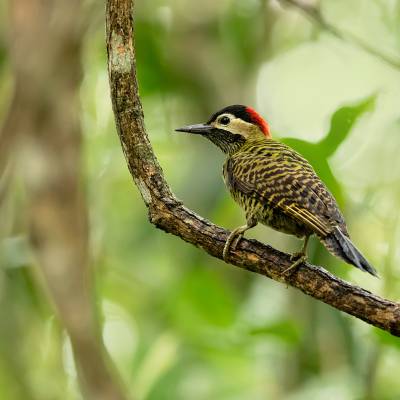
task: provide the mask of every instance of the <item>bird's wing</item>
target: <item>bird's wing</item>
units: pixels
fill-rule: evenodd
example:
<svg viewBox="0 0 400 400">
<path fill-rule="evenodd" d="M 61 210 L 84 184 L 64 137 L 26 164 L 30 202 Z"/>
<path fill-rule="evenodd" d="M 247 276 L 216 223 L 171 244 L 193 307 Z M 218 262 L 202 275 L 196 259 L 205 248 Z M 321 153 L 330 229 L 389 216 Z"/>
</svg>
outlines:
<svg viewBox="0 0 400 400">
<path fill-rule="evenodd" d="M 319 236 L 324 237 L 330 233 L 338 224 L 347 235 L 347 232 L 343 217 L 340 212 L 335 200 L 321 180 L 317 176 L 309 163 L 293 150 L 282 144 L 281 150 L 271 152 L 267 150 L 262 151 L 254 149 L 243 154 L 237 153 L 228 159 L 226 165 L 226 176 L 228 185 L 234 190 L 255 198 L 269 207 L 279 208 L 283 213 L 309 228 Z"/>
</svg>

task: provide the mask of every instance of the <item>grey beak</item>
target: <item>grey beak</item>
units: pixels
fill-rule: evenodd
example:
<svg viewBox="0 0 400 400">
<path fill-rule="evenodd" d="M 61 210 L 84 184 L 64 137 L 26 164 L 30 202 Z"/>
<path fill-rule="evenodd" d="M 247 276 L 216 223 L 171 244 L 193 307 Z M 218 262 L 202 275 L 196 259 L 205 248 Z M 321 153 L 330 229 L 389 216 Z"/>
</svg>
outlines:
<svg viewBox="0 0 400 400">
<path fill-rule="evenodd" d="M 195 134 L 206 134 L 210 132 L 213 128 L 211 125 L 201 124 L 196 124 L 194 125 L 190 125 L 183 127 L 175 129 L 175 131 L 180 132 L 185 132 Z"/>
</svg>

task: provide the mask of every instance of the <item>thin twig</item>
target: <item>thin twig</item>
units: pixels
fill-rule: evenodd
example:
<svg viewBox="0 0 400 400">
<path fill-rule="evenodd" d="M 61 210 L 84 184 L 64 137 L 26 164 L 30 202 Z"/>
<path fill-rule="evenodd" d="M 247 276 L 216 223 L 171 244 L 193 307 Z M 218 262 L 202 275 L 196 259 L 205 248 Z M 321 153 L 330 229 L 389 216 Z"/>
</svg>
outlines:
<svg viewBox="0 0 400 400">
<path fill-rule="evenodd" d="M 320 28 L 330 33 L 337 38 L 355 45 L 373 56 L 378 58 L 396 69 L 400 69 L 400 59 L 395 59 L 388 55 L 381 52 L 377 49 L 369 44 L 359 37 L 350 32 L 341 31 L 325 19 L 318 8 L 308 5 L 296 0 L 279 0 L 282 4 L 287 4 L 299 10 L 307 16 L 313 22 L 320 26 Z"/>
<path fill-rule="evenodd" d="M 222 259 L 223 247 L 229 232 L 204 219 L 185 207 L 172 193 L 155 156 L 145 130 L 142 107 L 138 92 L 138 85 L 136 75 L 133 23 L 131 11 L 133 0 L 107 0 L 107 21 L 106 34 L 110 88 L 117 129 L 129 169 L 148 209 L 150 221 L 159 228 L 203 249 L 212 256 Z M 396 336 L 400 336 L 400 304 L 379 297 L 357 286 L 352 285 L 336 277 L 319 267 L 304 263 L 290 275 L 282 275 L 283 271 L 291 265 L 290 256 L 254 240 L 242 239 L 229 261 L 234 265 L 292 286 L 311 296 L 347 313 L 389 332 Z"/>
</svg>

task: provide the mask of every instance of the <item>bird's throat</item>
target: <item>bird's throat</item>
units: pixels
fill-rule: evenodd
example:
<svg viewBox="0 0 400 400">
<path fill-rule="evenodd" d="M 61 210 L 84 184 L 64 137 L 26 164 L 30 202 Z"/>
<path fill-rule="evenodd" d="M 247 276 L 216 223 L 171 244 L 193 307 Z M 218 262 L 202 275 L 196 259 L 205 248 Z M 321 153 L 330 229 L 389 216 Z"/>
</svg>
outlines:
<svg viewBox="0 0 400 400">
<path fill-rule="evenodd" d="M 246 140 L 242 135 L 229 133 L 223 130 L 218 129 L 214 129 L 205 136 L 218 147 L 226 154 L 231 155 L 237 151 L 245 144 Z"/>
</svg>

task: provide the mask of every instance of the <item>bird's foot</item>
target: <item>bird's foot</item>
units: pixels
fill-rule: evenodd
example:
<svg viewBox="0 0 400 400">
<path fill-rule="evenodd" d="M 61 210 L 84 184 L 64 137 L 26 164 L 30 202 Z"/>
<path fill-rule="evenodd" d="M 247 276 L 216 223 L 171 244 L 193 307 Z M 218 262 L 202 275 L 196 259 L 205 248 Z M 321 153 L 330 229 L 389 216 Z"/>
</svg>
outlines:
<svg viewBox="0 0 400 400">
<path fill-rule="evenodd" d="M 282 274 L 283 275 L 287 274 L 290 271 L 294 269 L 307 260 L 307 257 L 305 253 L 303 252 L 298 252 L 293 254 L 292 254 L 290 258 L 291 260 L 295 260 L 291 265 L 291 266 L 284 270 Z"/>
<path fill-rule="evenodd" d="M 229 262 L 228 261 L 229 252 L 235 250 L 236 246 L 247 230 L 257 225 L 257 220 L 253 218 L 249 218 L 246 225 L 240 226 L 233 230 L 229 235 L 226 241 L 223 251 L 223 258 L 225 262 Z"/>
<path fill-rule="evenodd" d="M 302 251 L 298 251 L 300 252 L 296 252 L 291 255 L 290 258 L 291 261 L 299 259 L 299 258 L 304 257 L 306 256 L 304 252 Z"/>
<path fill-rule="evenodd" d="M 229 236 L 224 246 L 223 253 L 223 260 L 227 262 L 229 256 L 229 252 L 235 250 L 237 246 L 238 243 L 243 236 L 243 234 L 238 234 L 234 232 L 232 232 Z"/>
</svg>

